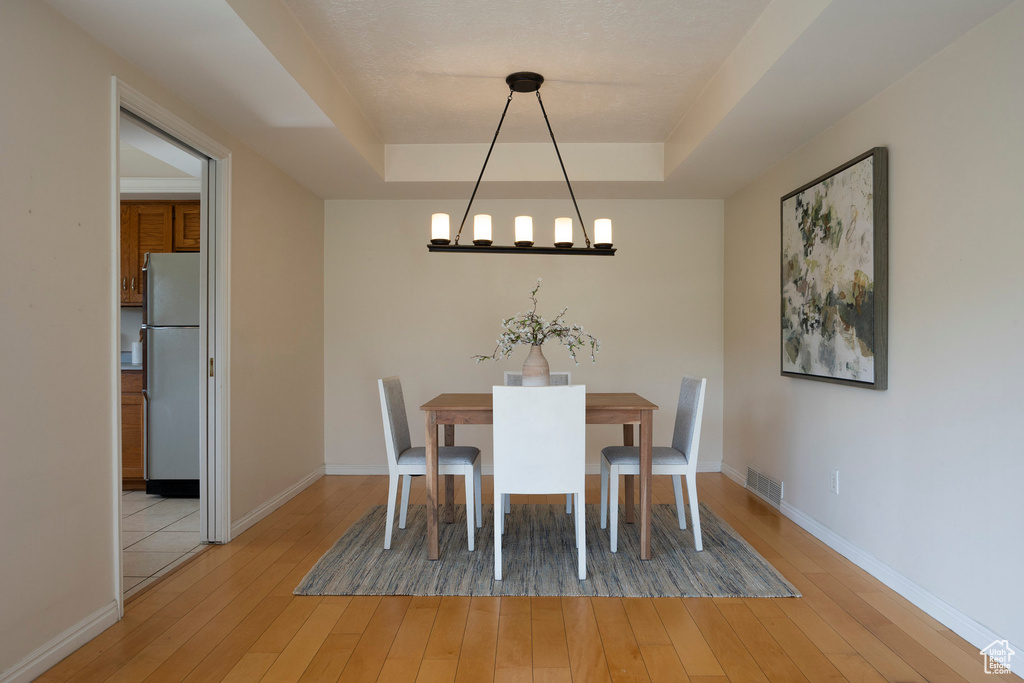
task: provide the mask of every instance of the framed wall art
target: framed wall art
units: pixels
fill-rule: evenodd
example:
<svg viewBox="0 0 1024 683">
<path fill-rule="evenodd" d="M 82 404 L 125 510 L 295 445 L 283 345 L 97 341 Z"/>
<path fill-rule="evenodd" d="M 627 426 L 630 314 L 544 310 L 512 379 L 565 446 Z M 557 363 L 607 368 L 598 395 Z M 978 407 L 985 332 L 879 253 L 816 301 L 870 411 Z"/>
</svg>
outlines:
<svg viewBox="0 0 1024 683">
<path fill-rule="evenodd" d="M 881 390 L 887 389 L 887 237 L 887 148 L 876 147 L 781 198 L 781 375 Z"/>
</svg>

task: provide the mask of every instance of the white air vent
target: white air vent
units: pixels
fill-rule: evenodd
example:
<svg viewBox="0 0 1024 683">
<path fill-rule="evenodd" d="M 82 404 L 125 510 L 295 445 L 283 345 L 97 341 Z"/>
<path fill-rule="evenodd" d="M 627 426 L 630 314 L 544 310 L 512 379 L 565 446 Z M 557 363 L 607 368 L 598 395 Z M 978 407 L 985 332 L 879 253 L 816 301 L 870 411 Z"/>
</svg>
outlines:
<svg viewBox="0 0 1024 683">
<path fill-rule="evenodd" d="M 780 507 L 783 494 L 783 483 L 748 466 L 746 487 L 764 499 L 775 507 Z"/>
</svg>

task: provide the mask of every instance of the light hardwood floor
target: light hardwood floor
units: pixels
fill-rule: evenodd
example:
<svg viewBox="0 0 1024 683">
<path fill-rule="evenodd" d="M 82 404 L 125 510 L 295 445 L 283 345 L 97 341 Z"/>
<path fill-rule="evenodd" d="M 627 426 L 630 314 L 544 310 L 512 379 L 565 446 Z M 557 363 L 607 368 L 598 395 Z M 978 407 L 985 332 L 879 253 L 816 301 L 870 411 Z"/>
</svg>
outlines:
<svg viewBox="0 0 1024 683">
<path fill-rule="evenodd" d="M 800 599 L 693 599 L 393 597 L 295 597 L 291 592 L 314 563 L 368 507 L 386 502 L 386 476 L 324 477 L 228 545 L 213 547 L 129 601 L 122 619 L 44 674 L 39 681 L 468 681 L 695 681 L 966 681 L 1021 680 L 985 675 L 976 649 L 721 474 L 698 475 L 699 498 L 730 524 L 804 594 Z M 655 477 L 654 502 L 673 502 L 669 478 Z M 598 477 L 588 477 L 588 500 L 597 501 Z M 526 502 L 565 503 L 562 496 L 535 496 Z M 412 502 L 425 501 L 421 479 Z M 490 482 L 485 476 L 485 502 Z"/>
</svg>

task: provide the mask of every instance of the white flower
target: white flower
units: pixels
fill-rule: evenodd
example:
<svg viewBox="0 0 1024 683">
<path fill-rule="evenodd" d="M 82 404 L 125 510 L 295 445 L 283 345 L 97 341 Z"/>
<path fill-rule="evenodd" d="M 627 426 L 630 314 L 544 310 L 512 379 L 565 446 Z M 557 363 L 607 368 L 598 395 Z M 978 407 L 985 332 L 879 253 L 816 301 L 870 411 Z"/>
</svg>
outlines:
<svg viewBox="0 0 1024 683">
<path fill-rule="evenodd" d="M 576 351 L 586 345 L 590 346 L 592 362 L 596 362 L 595 354 L 600 348 L 600 340 L 585 331 L 581 325 L 567 325 L 562 319 L 569 307 L 565 307 L 550 323 L 536 314 L 537 301 L 536 294 L 542 284 L 539 277 L 529 296 L 533 302 L 533 309 L 528 313 L 520 313 L 510 318 L 502 320 L 503 331 L 497 340 L 496 349 L 488 356 L 478 355 L 473 357 L 479 362 L 488 359 L 508 358 L 512 356 L 516 345 L 540 345 L 549 339 L 555 339 L 568 348 L 571 357 L 578 366 Z"/>
</svg>

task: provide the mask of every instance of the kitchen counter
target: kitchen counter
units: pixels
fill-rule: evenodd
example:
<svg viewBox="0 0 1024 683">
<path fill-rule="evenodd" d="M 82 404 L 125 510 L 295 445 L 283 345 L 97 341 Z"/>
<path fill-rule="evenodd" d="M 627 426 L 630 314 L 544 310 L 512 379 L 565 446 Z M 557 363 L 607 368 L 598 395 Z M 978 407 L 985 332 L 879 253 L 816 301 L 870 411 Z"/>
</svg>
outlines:
<svg viewBox="0 0 1024 683">
<path fill-rule="evenodd" d="M 121 352 L 121 371 L 142 371 L 144 366 L 140 363 L 134 365 L 131 361 L 131 352 Z"/>
</svg>

